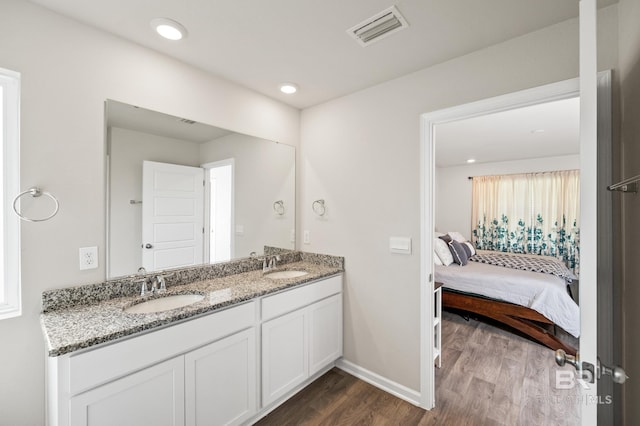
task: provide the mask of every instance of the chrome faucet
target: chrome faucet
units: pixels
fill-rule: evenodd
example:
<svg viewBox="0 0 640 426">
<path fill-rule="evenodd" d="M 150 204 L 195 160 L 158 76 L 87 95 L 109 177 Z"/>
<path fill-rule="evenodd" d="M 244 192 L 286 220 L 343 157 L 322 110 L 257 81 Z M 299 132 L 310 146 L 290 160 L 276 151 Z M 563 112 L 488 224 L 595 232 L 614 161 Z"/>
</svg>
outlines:
<svg viewBox="0 0 640 426">
<path fill-rule="evenodd" d="M 135 283 L 142 283 L 141 288 L 140 294 L 141 296 L 145 296 L 148 290 L 147 289 L 147 284 L 148 278 L 145 276 L 147 272 L 145 268 L 141 266 L 141 267 L 138 268 L 137 272 L 140 277 L 141 275 L 141 278 L 135 279 L 132 281 Z M 135 275 L 131 275 L 130 278 L 134 278 L 137 276 Z"/>
<path fill-rule="evenodd" d="M 133 281 L 142 283 L 141 286 L 140 296 L 146 297 L 150 292 L 151 295 L 160 294 L 166 292 L 166 283 L 165 278 L 170 276 L 174 274 L 164 275 L 161 273 L 153 277 L 148 277 L 144 276 L 139 279 Z M 138 269 L 138 272 L 142 274 L 146 274 L 146 269 L 142 267 Z M 151 283 L 151 288 L 150 291 L 147 287 L 147 283 Z"/>
<path fill-rule="evenodd" d="M 268 256 L 264 255 L 266 256 L 263 259 L 263 274 L 273 270 L 276 269 L 277 265 L 277 261 L 281 261 L 281 257 L 278 255 Z"/>
<path fill-rule="evenodd" d="M 150 291 L 152 295 L 156 294 L 158 291 L 158 280 L 159 276 L 155 276 L 150 279 L 151 284 L 151 288 Z"/>
<path fill-rule="evenodd" d="M 160 274 L 161 275 L 156 276 L 156 281 L 158 285 L 159 283 L 159 287 L 157 290 L 158 293 L 161 294 L 165 292 L 166 292 L 166 283 L 165 278 L 168 276 L 164 275 Z"/>
<path fill-rule="evenodd" d="M 152 294 L 162 294 L 166 292 L 166 278 L 171 276 L 175 274 L 165 274 L 161 273 L 151 278 L 151 282 L 152 286 L 150 290 Z"/>
<path fill-rule="evenodd" d="M 145 297 L 149 291 L 147 288 L 147 283 L 149 280 L 149 278 L 145 276 L 144 277 L 134 280 L 134 282 L 139 283 L 141 283 L 141 287 L 140 296 Z"/>
</svg>

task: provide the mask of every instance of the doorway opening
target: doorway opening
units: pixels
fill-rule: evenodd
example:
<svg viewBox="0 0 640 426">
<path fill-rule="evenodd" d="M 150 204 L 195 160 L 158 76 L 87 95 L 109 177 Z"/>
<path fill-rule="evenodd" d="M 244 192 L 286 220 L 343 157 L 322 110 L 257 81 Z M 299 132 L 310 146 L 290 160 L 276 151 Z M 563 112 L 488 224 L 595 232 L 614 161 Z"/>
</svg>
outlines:
<svg viewBox="0 0 640 426">
<path fill-rule="evenodd" d="M 598 287 L 598 298 L 580 296 L 581 325 L 580 346 L 581 356 L 585 348 L 591 350 L 597 335 L 599 349 L 612 346 L 605 341 L 611 334 L 611 303 L 603 303 L 610 299 L 611 279 L 599 271 L 610 271 L 611 253 L 609 222 L 611 206 L 606 201 L 607 195 L 606 186 L 610 179 L 611 141 L 611 72 L 601 72 L 598 76 L 598 139 L 581 138 L 580 144 L 581 228 L 581 242 L 598 240 L 597 245 L 591 243 L 580 252 L 583 263 L 589 263 L 590 269 L 597 264 L 598 274 L 583 272 L 580 282 L 580 287 L 589 291 Z M 573 98 L 580 96 L 579 79 L 569 80 L 442 110 L 422 115 L 422 195 L 421 248 L 423 253 L 433 253 L 436 221 L 436 134 L 439 126 L 458 121 L 541 104 Z M 434 349 L 434 306 L 432 301 L 434 286 L 434 264 L 431 256 L 423 255 L 421 261 L 421 351 L 421 405 L 428 409 L 435 407 L 435 374 L 433 361 Z M 598 407 L 598 415 L 604 414 L 603 407 Z M 581 110 L 585 101 L 581 100 Z M 597 207 L 597 217 L 593 214 Z M 595 171 L 597 161 L 597 180 Z M 594 257 L 596 246 L 598 254 Z M 601 390 L 598 384 L 597 391 Z"/>
<path fill-rule="evenodd" d="M 444 134 L 444 126 L 465 120 L 472 120 L 496 114 L 557 101 L 579 97 L 579 88 L 578 79 L 575 79 L 472 103 L 422 115 L 423 149 L 422 249 L 425 254 L 434 254 L 435 246 L 436 213 L 442 204 L 437 202 L 436 149 L 436 138 Z M 434 360 L 433 305 L 432 300 L 434 288 L 435 266 L 432 256 L 426 255 L 422 257 L 421 277 L 424 284 L 421 290 L 423 295 L 421 302 L 422 306 L 423 328 L 421 335 L 423 354 L 421 358 L 422 368 L 421 389 L 422 403 L 425 408 L 435 407 L 435 381 Z M 453 229 L 438 229 L 444 233 L 455 231 L 465 234 L 465 239 L 471 239 L 471 220 L 463 218 L 465 230 Z M 469 153 L 465 153 L 464 163 L 474 158 Z M 465 175 L 462 185 L 470 185 Z M 529 132 L 536 132 L 539 128 L 531 128 Z M 454 226 L 444 223 L 441 228 Z M 470 207 L 464 214 L 471 215 Z M 461 149 L 457 149 L 458 153 L 465 151 Z M 468 203 L 471 203 L 470 193 Z M 440 218 L 445 217 L 440 212 Z M 447 219 L 453 217 L 447 214 Z"/>
<path fill-rule="evenodd" d="M 206 208 L 205 217 L 205 255 L 210 263 L 221 262 L 230 260 L 234 249 L 233 215 L 234 197 L 234 159 L 232 158 L 202 165 L 206 172 L 205 185 L 205 204 Z"/>
</svg>

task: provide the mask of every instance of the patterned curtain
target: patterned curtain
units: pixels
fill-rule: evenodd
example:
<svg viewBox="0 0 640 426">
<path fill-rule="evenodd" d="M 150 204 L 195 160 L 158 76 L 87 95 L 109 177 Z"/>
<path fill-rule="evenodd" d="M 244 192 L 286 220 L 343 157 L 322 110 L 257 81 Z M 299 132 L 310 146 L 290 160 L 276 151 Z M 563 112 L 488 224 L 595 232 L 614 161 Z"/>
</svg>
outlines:
<svg viewBox="0 0 640 426">
<path fill-rule="evenodd" d="M 578 170 L 495 176 L 473 177 L 472 226 L 472 239 L 478 249 L 553 256 L 562 260 L 573 273 L 579 276 L 579 216 L 580 190 Z"/>
</svg>

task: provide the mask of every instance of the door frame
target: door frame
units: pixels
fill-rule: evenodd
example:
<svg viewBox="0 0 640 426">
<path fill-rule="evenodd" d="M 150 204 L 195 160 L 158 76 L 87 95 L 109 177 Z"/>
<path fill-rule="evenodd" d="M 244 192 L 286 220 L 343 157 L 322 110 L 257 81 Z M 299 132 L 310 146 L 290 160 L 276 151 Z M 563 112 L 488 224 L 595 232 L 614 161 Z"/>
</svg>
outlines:
<svg viewBox="0 0 640 426">
<path fill-rule="evenodd" d="M 434 269 L 432 257 L 426 255 L 433 252 L 435 173 L 435 129 L 437 125 L 549 102 L 572 98 L 580 96 L 580 78 L 574 78 L 512 93 L 427 113 L 421 115 L 421 253 L 425 254 L 421 256 L 420 291 L 420 351 L 420 403 L 423 408 L 430 409 L 435 406 L 435 379 L 433 359 L 433 277 Z"/>
<path fill-rule="evenodd" d="M 210 170 L 213 168 L 229 165 L 231 166 L 231 209 L 230 238 L 230 258 L 234 259 L 235 243 L 235 159 L 233 157 L 203 164 L 200 167 L 204 169 L 205 174 L 204 197 L 204 227 L 208 231 L 204 233 L 204 238 L 203 242 L 204 248 L 203 258 L 205 263 L 212 263 L 210 257 L 210 239 L 211 235 L 210 230 L 210 198 L 211 194 L 210 175 Z"/>
</svg>

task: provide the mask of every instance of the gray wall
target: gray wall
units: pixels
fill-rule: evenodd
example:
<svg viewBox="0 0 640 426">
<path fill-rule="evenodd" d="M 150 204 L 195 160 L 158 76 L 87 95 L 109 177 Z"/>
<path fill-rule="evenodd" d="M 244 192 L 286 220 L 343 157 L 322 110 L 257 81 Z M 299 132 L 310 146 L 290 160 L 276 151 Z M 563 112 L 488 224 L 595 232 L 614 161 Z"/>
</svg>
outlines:
<svg viewBox="0 0 640 426">
<path fill-rule="evenodd" d="M 622 261 L 623 267 L 622 274 L 623 286 L 621 295 L 623 302 L 623 352 L 622 365 L 631 379 L 622 386 L 624 398 L 624 416 L 625 424 L 632 425 L 640 423 L 640 352 L 640 341 L 637 325 L 637 313 L 640 302 L 640 262 L 638 262 L 638 247 L 637 243 L 640 239 L 640 197 L 632 194 L 615 195 L 622 198 L 622 231 L 620 238 L 623 250 Z M 620 66 L 619 70 L 621 125 L 621 177 L 625 178 L 640 175 L 640 25 L 640 3 L 636 0 L 620 0 L 619 5 L 619 46 Z"/>
<path fill-rule="evenodd" d="M 420 255 L 420 114 L 562 80 L 578 77 L 578 21 L 571 20 L 323 104 L 303 111 L 302 119 L 300 175 L 301 193 L 300 228 L 310 230 L 310 245 L 302 246 L 305 250 L 342 255 L 346 257 L 344 350 L 346 360 L 413 390 L 419 390 Z M 603 32 L 599 69 L 608 69 L 617 67 L 617 11 L 614 5 L 599 12 L 599 28 Z M 388 248 L 390 236 L 410 236 L 413 240 L 413 255 L 391 254 Z M 325 198 L 328 214 L 321 219 L 310 210 L 312 200 Z"/>
<path fill-rule="evenodd" d="M 252 251 L 262 255 L 265 245 L 290 249 L 296 248 L 290 240 L 291 231 L 295 231 L 295 151 L 292 147 L 242 134 L 232 134 L 201 145 L 200 154 L 202 164 L 231 158 L 235 158 L 234 183 L 234 213 L 235 225 L 241 225 L 244 229 L 243 235 L 235 235 L 235 244 L 233 257 L 248 257 Z M 283 200 L 285 207 L 285 215 L 274 214 L 273 203 L 278 200 Z"/>
<path fill-rule="evenodd" d="M 100 281 L 104 278 L 105 223 L 104 101 L 108 98 L 239 132 L 297 145 L 299 137 L 299 111 L 251 91 L 154 52 L 56 14 L 25 1 L 1 0 L 0 5 L 0 67 L 22 72 L 21 127 L 21 188 L 38 185 L 57 196 L 60 202 L 60 212 L 54 219 L 41 223 L 22 223 L 22 283 L 23 313 L 21 317 L 0 321 L 1 350 L 0 359 L 0 425 L 44 425 L 44 344 L 39 323 L 41 292 L 47 289 Z M 78 271 L 78 247 L 98 246 L 100 267 L 96 270 Z"/>
</svg>

